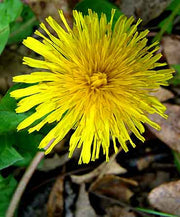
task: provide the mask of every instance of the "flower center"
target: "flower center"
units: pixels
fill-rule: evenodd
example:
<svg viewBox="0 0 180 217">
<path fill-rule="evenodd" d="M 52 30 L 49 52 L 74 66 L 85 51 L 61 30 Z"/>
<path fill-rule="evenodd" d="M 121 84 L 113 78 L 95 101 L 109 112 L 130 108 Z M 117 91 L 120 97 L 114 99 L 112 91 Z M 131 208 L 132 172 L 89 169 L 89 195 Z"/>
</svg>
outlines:
<svg viewBox="0 0 180 217">
<path fill-rule="evenodd" d="M 99 72 L 95 72 L 90 78 L 90 81 L 91 89 L 99 88 L 100 87 L 107 84 L 107 75 L 104 73 Z"/>
</svg>

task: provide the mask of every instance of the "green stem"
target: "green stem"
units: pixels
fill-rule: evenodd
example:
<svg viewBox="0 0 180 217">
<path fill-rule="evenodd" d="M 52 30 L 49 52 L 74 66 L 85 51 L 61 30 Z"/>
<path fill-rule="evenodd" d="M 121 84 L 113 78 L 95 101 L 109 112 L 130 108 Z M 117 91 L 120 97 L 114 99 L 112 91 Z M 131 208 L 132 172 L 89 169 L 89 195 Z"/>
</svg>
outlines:
<svg viewBox="0 0 180 217">
<path fill-rule="evenodd" d="M 137 207 L 133 209 L 135 209 L 135 210 L 146 213 L 156 215 L 163 217 L 179 217 L 176 215 L 170 214 L 161 212 L 148 209 Z"/>
</svg>

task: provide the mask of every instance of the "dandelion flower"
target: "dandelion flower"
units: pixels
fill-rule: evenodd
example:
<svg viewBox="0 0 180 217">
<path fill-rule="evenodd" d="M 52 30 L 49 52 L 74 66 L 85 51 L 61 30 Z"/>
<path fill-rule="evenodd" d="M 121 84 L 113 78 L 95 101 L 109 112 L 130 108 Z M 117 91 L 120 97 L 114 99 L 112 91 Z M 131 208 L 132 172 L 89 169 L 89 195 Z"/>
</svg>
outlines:
<svg viewBox="0 0 180 217">
<path fill-rule="evenodd" d="M 156 52 L 159 48 L 156 42 L 147 46 L 147 39 L 148 29 L 138 34 L 137 27 L 141 21 L 140 18 L 135 25 L 133 17 L 129 18 L 121 15 L 114 25 L 113 18 L 116 10 L 112 10 L 110 22 L 107 20 L 106 15 L 102 13 L 99 19 L 98 14 L 89 10 L 88 15 L 83 16 L 81 12 L 73 11 L 74 22 L 72 30 L 68 25 L 62 11 L 58 12 L 66 30 L 64 30 L 52 17 L 48 17 L 46 20 L 50 27 L 55 31 L 56 36 L 52 35 L 42 22 L 40 26 L 46 34 L 45 37 L 41 32 L 37 31 L 34 33 L 42 38 L 42 43 L 35 38 L 29 37 L 22 43 L 43 57 L 43 61 L 26 57 L 23 58 L 25 64 L 31 67 L 42 69 L 27 75 L 20 75 L 13 78 L 13 82 L 19 82 L 32 84 L 28 87 L 11 92 L 11 96 L 20 99 L 16 112 L 21 113 L 25 112 L 35 107 L 34 113 L 21 122 L 16 129 L 21 130 L 29 126 L 29 132 L 38 131 L 47 123 L 56 123 L 56 125 L 41 141 L 39 148 L 45 148 L 52 139 L 54 140 L 45 153 L 49 153 L 57 143 L 61 141 L 71 129 L 75 129 L 69 141 L 69 156 L 71 157 L 76 148 L 81 148 L 79 163 L 87 163 L 91 160 L 93 161 L 99 157 L 100 150 L 102 150 L 108 162 L 109 149 L 111 140 L 116 153 L 120 145 L 126 153 L 128 149 L 127 145 L 128 141 L 134 148 L 135 146 L 128 133 L 131 132 L 144 143 L 145 138 L 141 135 L 145 130 L 143 123 L 145 123 L 160 131 L 160 126 L 156 123 L 150 120 L 149 115 L 156 113 L 166 118 L 164 112 L 166 108 L 153 96 L 150 93 L 157 90 L 160 85 L 168 85 L 167 81 L 172 77 L 173 70 L 159 68 L 167 64 L 157 62 L 160 58 L 162 54 Z M 32 125 L 36 121 L 37 124 Z"/>
</svg>

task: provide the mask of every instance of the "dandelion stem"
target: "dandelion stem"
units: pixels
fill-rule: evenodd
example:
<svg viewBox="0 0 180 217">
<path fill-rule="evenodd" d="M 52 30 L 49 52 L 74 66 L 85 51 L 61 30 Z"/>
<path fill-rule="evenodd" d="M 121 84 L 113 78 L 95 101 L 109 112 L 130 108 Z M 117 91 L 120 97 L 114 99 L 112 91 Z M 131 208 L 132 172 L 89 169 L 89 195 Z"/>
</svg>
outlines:
<svg viewBox="0 0 180 217">
<path fill-rule="evenodd" d="M 27 169 L 24 174 L 22 178 L 19 183 L 18 187 L 17 187 L 11 200 L 10 204 L 6 213 L 6 217 L 13 217 L 16 209 L 22 196 L 25 189 L 28 183 L 36 169 L 38 165 L 44 157 L 44 152 L 41 151 L 37 152 L 37 153 Z M 45 149 L 47 149 L 52 143 L 54 139 L 52 140 L 51 140 Z"/>
</svg>

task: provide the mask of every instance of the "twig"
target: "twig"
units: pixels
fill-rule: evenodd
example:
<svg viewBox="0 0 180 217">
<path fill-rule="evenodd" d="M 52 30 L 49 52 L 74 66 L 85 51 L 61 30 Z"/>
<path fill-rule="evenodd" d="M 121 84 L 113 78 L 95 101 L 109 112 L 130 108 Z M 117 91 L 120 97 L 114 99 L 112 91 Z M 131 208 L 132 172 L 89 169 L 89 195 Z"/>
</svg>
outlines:
<svg viewBox="0 0 180 217">
<path fill-rule="evenodd" d="M 17 207 L 23 193 L 29 181 L 37 167 L 40 162 L 44 157 L 44 152 L 37 152 L 37 153 L 29 166 L 23 176 L 19 183 L 18 187 L 17 187 L 15 192 L 11 200 L 10 204 L 6 213 L 6 217 L 13 217 L 14 215 L 14 213 Z M 54 140 L 54 139 L 49 142 L 50 143 L 46 146 L 45 150 L 46 149 L 51 145 Z"/>
</svg>

